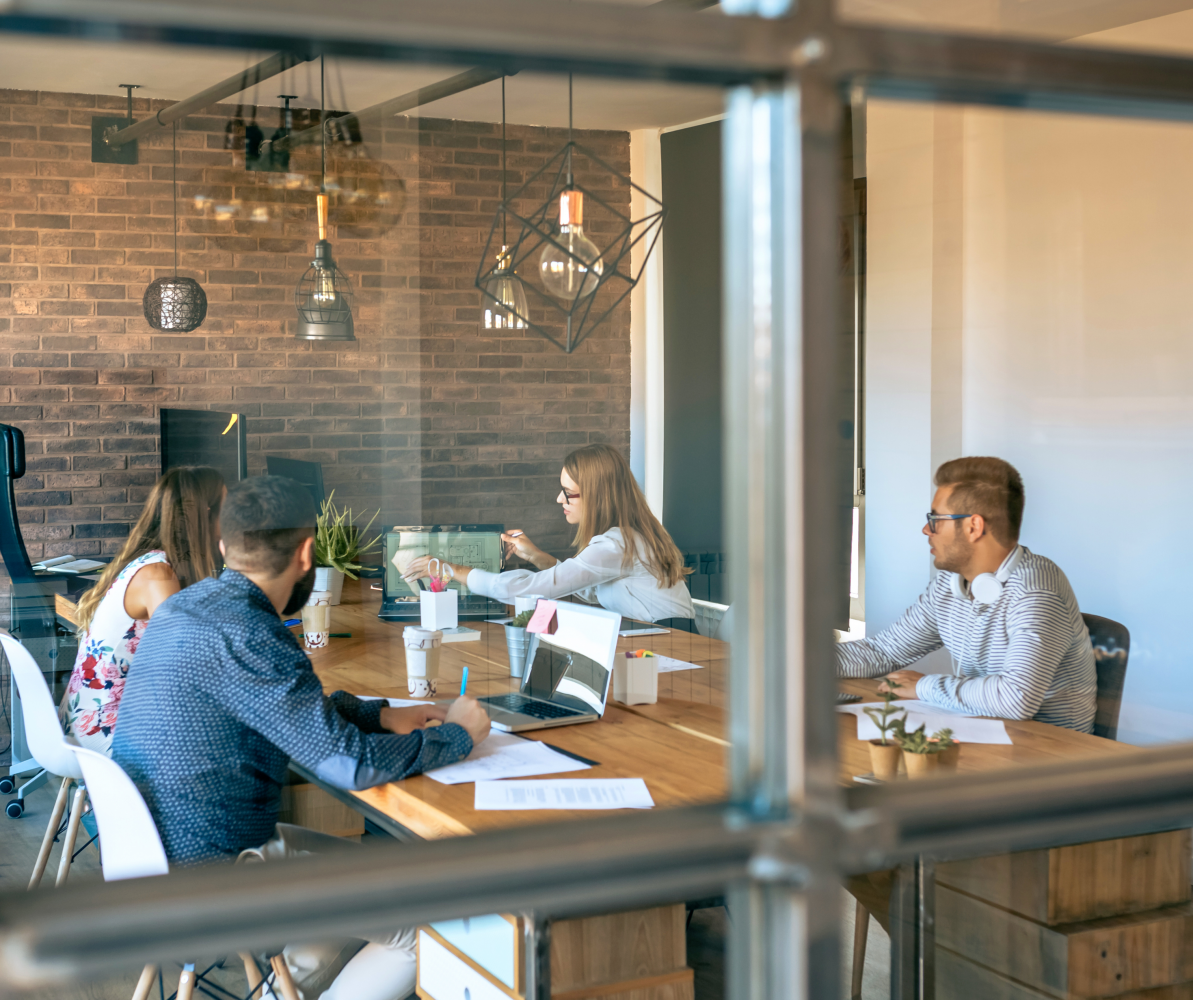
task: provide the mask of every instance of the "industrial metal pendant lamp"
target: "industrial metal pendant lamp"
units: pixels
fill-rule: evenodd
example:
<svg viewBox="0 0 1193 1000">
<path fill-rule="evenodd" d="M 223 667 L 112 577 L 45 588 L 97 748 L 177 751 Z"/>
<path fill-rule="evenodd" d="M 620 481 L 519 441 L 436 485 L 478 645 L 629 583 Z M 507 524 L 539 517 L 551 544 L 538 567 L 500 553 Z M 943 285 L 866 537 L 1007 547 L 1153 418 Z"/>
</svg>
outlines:
<svg viewBox="0 0 1193 1000">
<path fill-rule="evenodd" d="M 485 329 L 525 329 L 529 312 L 525 294 L 521 282 L 515 279 L 508 244 L 505 213 L 501 213 L 502 231 L 501 249 L 497 256 L 497 265 L 482 287 L 483 299 L 483 321 Z M 506 167 L 506 121 L 505 78 L 503 74 L 501 81 L 502 109 L 502 204 L 506 201 L 507 172 Z"/>
<path fill-rule="evenodd" d="M 299 320 L 296 335 L 297 339 L 326 341 L 355 341 L 352 311 L 353 292 L 350 280 L 334 261 L 331 244 L 326 240 L 328 201 L 326 190 L 326 128 L 324 108 L 324 71 L 322 56 L 320 60 L 321 92 L 320 130 L 321 134 L 321 186 L 317 198 L 318 240 L 315 246 L 315 257 L 295 288 L 295 299 Z"/>
<path fill-rule="evenodd" d="M 498 315 L 508 328 L 533 330 L 570 353 L 622 303 L 636 285 L 661 232 L 666 210 L 662 203 L 595 154 L 573 141 L 572 79 L 569 74 L 569 109 L 568 142 L 511 195 L 505 196 L 503 171 L 503 200 L 493 224 L 476 279 L 486 306 L 485 327 L 495 328 Z M 640 196 L 645 211 L 637 220 L 614 206 L 591 187 L 577 183 L 576 175 L 596 178 L 603 174 L 607 180 L 602 188 L 628 190 Z M 531 214 L 522 215 L 518 206 L 525 194 L 542 190 L 543 181 L 550 181 L 549 196 Z M 601 249 L 583 231 L 586 212 L 598 221 L 593 231 L 613 234 Z M 630 253 L 637 244 L 645 248 L 635 268 Z M 539 319 L 532 321 L 526 299 L 537 307 Z M 510 222 L 517 223 L 516 238 L 509 241 Z M 580 158 L 581 170 L 574 169 L 575 158 Z M 489 312 L 495 317 L 491 327 Z"/>
<path fill-rule="evenodd" d="M 192 278 L 178 276 L 177 163 L 177 120 L 173 124 L 173 197 L 174 219 L 174 276 L 154 280 L 143 295 L 143 313 L 148 323 L 153 329 L 165 332 L 189 332 L 199 327 L 205 319 L 207 308 L 207 298 L 200 284 Z"/>
</svg>

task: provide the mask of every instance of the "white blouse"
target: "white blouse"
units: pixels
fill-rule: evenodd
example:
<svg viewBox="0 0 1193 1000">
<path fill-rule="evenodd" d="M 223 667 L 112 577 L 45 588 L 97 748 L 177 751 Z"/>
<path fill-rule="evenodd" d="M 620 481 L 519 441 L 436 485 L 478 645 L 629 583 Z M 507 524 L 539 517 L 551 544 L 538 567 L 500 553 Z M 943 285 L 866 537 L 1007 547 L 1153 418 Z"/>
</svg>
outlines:
<svg viewBox="0 0 1193 1000">
<path fill-rule="evenodd" d="M 472 568 L 467 581 L 468 590 L 512 605 L 515 597 L 537 595 L 550 599 L 574 595 L 589 603 L 598 604 L 627 618 L 653 622 L 672 617 L 693 618 L 694 612 L 689 591 L 682 579 L 670 587 L 663 589 L 642 558 L 643 541 L 638 539 L 638 555 L 627 569 L 622 567 L 624 541 L 619 527 L 613 527 L 604 533 L 593 537 L 582 552 L 545 570 L 535 571 L 523 569 L 494 573 Z"/>
</svg>

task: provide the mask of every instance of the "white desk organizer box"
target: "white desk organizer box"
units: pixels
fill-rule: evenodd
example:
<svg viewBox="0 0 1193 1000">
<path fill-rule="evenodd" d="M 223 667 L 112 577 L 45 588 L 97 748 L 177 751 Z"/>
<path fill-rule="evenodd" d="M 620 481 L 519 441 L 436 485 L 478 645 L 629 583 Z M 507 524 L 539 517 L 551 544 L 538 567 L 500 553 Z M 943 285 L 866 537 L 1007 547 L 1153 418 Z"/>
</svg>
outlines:
<svg viewBox="0 0 1193 1000">
<path fill-rule="evenodd" d="M 614 662 L 613 687 L 613 699 L 623 704 L 631 705 L 656 703 L 658 682 L 656 660 L 652 657 L 627 657 L 619 652 Z"/>
<path fill-rule="evenodd" d="M 424 629 L 436 630 L 453 629 L 458 626 L 458 592 L 452 588 L 439 593 L 428 591 L 420 591 L 420 604 L 421 624 Z"/>
</svg>

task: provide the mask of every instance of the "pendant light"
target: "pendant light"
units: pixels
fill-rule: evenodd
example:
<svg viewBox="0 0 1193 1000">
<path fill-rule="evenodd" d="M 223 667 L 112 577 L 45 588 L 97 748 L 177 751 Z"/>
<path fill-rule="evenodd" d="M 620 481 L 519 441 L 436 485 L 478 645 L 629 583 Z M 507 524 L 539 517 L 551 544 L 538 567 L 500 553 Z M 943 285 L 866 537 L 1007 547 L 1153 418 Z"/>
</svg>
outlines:
<svg viewBox="0 0 1193 1000">
<path fill-rule="evenodd" d="M 500 252 L 496 255 L 497 265 L 482 287 L 484 302 L 483 318 L 485 329 L 524 329 L 529 313 L 525 294 L 520 281 L 516 280 L 506 232 L 506 222 L 504 212 L 502 218 L 502 240 Z M 501 178 L 502 203 L 506 201 L 507 170 L 506 163 L 506 122 L 505 75 L 501 80 L 502 112 L 502 146 Z"/>
<path fill-rule="evenodd" d="M 326 341 L 355 341 L 352 311 L 353 294 L 351 282 L 335 263 L 331 245 L 326 238 L 328 203 L 326 188 L 326 134 L 324 106 L 324 69 L 322 55 L 320 61 L 321 91 L 321 185 L 317 200 L 318 241 L 315 246 L 315 259 L 300 279 L 295 291 L 295 300 L 299 318 L 296 337 L 300 339 Z"/>
<path fill-rule="evenodd" d="M 207 308 L 207 299 L 204 291 L 198 282 L 191 278 L 178 276 L 177 163 L 177 120 L 173 124 L 173 199 L 174 221 L 174 276 L 154 280 L 147 288 L 143 298 L 143 313 L 148 323 L 153 329 L 165 332 L 189 332 L 199 327 L 205 319 Z"/>
<path fill-rule="evenodd" d="M 573 109 L 572 78 L 569 73 L 568 142 L 566 156 L 566 180 L 564 189 L 559 196 L 559 231 L 557 239 L 547 243 L 540 255 L 539 267 L 541 280 L 547 292 L 569 304 L 593 294 L 599 286 L 604 267 L 599 249 L 583 232 L 584 193 L 574 186 L 573 167 Z"/>
<path fill-rule="evenodd" d="M 638 283 L 661 232 L 667 210 L 660 200 L 573 139 L 573 87 L 569 74 L 568 101 L 568 142 L 509 195 L 505 195 L 503 170 L 503 199 L 490 231 L 475 282 L 485 300 L 485 326 L 533 330 L 570 354 L 595 328 L 611 316 Z M 607 191 L 631 192 L 631 203 L 641 206 L 641 216 L 633 219 L 621 204 L 611 203 Z M 599 248 L 584 231 L 586 215 L 591 217 L 603 243 Z M 529 197 L 540 198 L 545 187 L 550 194 L 528 214 L 520 207 Z M 531 320 L 526 299 L 535 303 L 537 319 Z M 586 188 L 576 177 L 598 179 Z M 631 256 L 636 249 L 642 251 L 635 261 Z"/>
</svg>

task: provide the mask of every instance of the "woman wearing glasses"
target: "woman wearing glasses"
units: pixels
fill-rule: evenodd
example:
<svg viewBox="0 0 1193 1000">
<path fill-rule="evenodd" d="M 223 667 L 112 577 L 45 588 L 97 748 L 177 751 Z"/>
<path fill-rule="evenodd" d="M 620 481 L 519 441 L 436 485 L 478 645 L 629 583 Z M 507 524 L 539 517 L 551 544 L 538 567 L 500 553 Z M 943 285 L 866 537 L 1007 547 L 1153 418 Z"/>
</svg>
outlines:
<svg viewBox="0 0 1193 1000">
<path fill-rule="evenodd" d="M 523 569 L 494 573 L 462 566 L 447 566 L 446 571 L 475 593 L 512 604 L 516 597 L 535 595 L 553 599 L 572 595 L 630 618 L 652 622 L 670 618 L 692 618 L 694 614 L 690 594 L 683 580 L 687 574 L 680 551 L 650 509 L 623 455 L 609 444 L 593 444 L 567 456 L 560 477 L 561 489 L 557 499 L 567 523 L 576 526 L 574 557 L 560 561 L 537 547 L 524 532 L 512 529 L 501 535 L 506 549 L 537 567 L 537 572 Z M 410 563 L 402 576 L 411 583 L 428 575 L 428 559 L 422 556 Z"/>
</svg>

